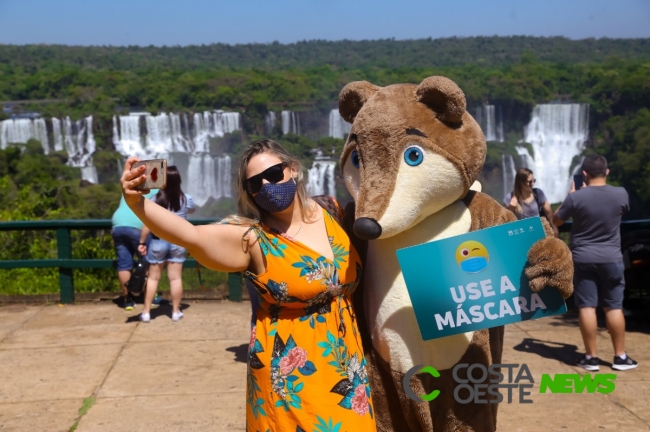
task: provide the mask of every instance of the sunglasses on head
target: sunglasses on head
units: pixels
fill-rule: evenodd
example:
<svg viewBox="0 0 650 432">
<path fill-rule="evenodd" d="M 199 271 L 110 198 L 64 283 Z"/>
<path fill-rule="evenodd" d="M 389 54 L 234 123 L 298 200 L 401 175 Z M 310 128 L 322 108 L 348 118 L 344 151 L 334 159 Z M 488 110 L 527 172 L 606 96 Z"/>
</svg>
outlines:
<svg viewBox="0 0 650 432">
<path fill-rule="evenodd" d="M 267 180 L 269 182 L 274 184 L 284 180 L 284 169 L 287 165 L 283 162 L 272 166 L 260 173 L 245 180 L 244 185 L 244 189 L 250 194 L 255 194 L 259 192 L 263 185 L 263 180 Z"/>
</svg>

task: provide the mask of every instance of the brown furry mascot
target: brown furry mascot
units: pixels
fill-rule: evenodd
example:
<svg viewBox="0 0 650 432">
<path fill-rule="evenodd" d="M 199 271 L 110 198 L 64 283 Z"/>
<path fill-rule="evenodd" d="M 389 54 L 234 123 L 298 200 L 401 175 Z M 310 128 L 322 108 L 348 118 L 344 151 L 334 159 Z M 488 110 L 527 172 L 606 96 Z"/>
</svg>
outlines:
<svg viewBox="0 0 650 432">
<path fill-rule="evenodd" d="M 453 397 L 455 382 L 450 374 L 453 366 L 459 363 L 501 364 L 504 328 L 498 327 L 427 341 L 422 340 L 407 290 L 395 253 L 398 249 L 513 221 L 515 216 L 488 196 L 470 189 L 477 178 L 485 161 L 486 143 L 480 127 L 466 110 L 465 96 L 458 86 L 446 77 L 427 77 L 420 85 L 402 84 L 379 87 L 365 81 L 349 83 L 340 93 L 339 108 L 342 116 L 352 127 L 341 158 L 341 165 L 346 185 L 355 201 L 347 210 L 347 224 L 357 237 L 357 247 L 365 260 L 364 278 L 354 300 L 367 358 L 379 431 L 496 431 L 497 404 L 457 404 Z M 564 243 L 554 237 L 549 225 L 544 220 L 547 237 L 535 243 L 529 252 L 526 272 L 534 292 L 549 286 L 558 288 L 566 299 L 571 294 L 573 270 L 570 251 Z M 414 365 L 431 365 L 442 375 L 435 379 L 427 374 L 418 374 L 409 382 L 415 394 L 424 394 L 434 389 L 442 390 L 440 396 L 430 402 L 415 402 L 406 396 L 402 386 L 403 377 Z"/>
</svg>

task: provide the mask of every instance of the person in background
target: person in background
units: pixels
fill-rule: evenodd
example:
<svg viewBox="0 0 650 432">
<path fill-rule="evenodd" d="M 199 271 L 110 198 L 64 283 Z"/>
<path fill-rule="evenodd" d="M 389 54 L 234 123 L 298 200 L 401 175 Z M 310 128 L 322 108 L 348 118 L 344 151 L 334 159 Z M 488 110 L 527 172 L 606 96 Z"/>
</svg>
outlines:
<svg viewBox="0 0 650 432">
<path fill-rule="evenodd" d="M 519 220 L 537 216 L 543 216 L 548 220 L 552 227 L 556 237 L 559 237 L 559 231 L 553 222 L 553 214 L 549 203 L 542 189 L 534 188 L 535 179 L 531 170 L 527 168 L 520 168 L 516 174 L 513 192 L 507 194 L 504 199 L 503 204 L 516 215 Z"/>
<path fill-rule="evenodd" d="M 182 272 L 183 264 L 186 258 L 186 249 L 162 239 L 152 233 L 149 245 L 145 242 L 151 231 L 144 225 L 140 235 L 138 249 L 141 253 L 146 255 L 150 264 L 143 311 L 140 316 L 141 321 L 146 323 L 150 321 L 150 310 L 165 263 L 167 263 L 167 274 L 169 279 L 172 302 L 172 321 L 179 321 L 183 316 L 183 312 L 179 309 L 182 296 Z M 181 177 L 177 167 L 172 165 L 167 167 L 167 186 L 151 198 L 153 202 L 184 219 L 196 210 L 193 199 L 189 194 L 184 193 L 181 188 Z"/>
<path fill-rule="evenodd" d="M 134 263 L 133 259 L 138 250 L 138 245 L 141 239 L 141 232 L 143 224 L 128 206 L 122 196 L 118 207 L 112 215 L 112 234 L 113 242 L 117 259 L 117 274 L 123 297 L 122 305 L 128 311 L 134 310 L 135 302 L 126 289 L 126 285 L 130 278 Z M 159 305 L 162 300 L 162 298 L 156 294 L 152 301 L 154 305 Z M 146 197 L 152 197 L 158 190 L 154 190 L 149 193 Z"/>
<path fill-rule="evenodd" d="M 237 178 L 238 215 L 229 217 L 216 224 L 195 226 L 141 196 L 143 192 L 134 188 L 145 180 L 144 167 L 131 168 L 138 158 L 129 158 L 125 165 L 121 182 L 126 201 L 146 226 L 161 238 L 184 247 L 203 265 L 214 270 L 226 272 L 243 272 L 256 288 L 260 301 L 249 345 L 246 412 L 247 430 L 280 431 L 314 430 L 314 424 L 324 424 L 341 431 L 375 431 L 370 384 L 352 302 L 352 295 L 361 277 L 361 259 L 338 221 L 343 219 L 343 212 L 332 197 L 322 202 L 308 196 L 301 161 L 273 141 L 265 139 L 253 143 L 245 149 L 240 160 Z"/>
<path fill-rule="evenodd" d="M 574 265 L 574 301 L 579 310 L 579 325 L 586 352 L 585 356 L 577 361 L 577 365 L 589 371 L 598 371 L 600 362 L 596 352 L 597 324 L 596 307 L 603 307 L 608 331 L 614 348 L 613 369 L 622 371 L 637 368 L 639 363 L 627 356 L 625 349 L 625 319 L 622 311 L 625 285 L 623 259 L 621 250 L 620 227 L 622 215 L 629 210 L 628 194 L 624 188 L 607 185 L 606 177 L 609 173 L 606 159 L 600 155 L 590 155 L 585 158 L 582 167 L 582 172 L 586 186 L 576 190 L 573 183 L 566 199 L 555 212 L 554 221 L 559 227 L 569 219 L 573 218 L 570 246 L 572 252 Z"/>
</svg>

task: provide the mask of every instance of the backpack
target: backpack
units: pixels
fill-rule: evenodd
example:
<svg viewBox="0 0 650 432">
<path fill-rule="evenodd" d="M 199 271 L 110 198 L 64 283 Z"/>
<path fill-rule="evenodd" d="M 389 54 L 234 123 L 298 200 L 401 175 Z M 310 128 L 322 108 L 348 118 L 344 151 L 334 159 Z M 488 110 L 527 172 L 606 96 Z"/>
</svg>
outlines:
<svg viewBox="0 0 650 432">
<path fill-rule="evenodd" d="M 133 296 L 139 296 L 143 294 L 146 288 L 147 277 L 148 275 L 149 263 L 143 255 L 135 261 L 134 266 L 132 270 L 130 279 L 126 284 L 127 291 Z"/>
<path fill-rule="evenodd" d="M 532 188 L 533 193 L 535 201 L 536 202 L 538 206 L 539 216 L 542 217 L 546 217 L 543 210 L 543 201 L 542 203 L 538 194 L 539 189 L 535 188 Z"/>
</svg>

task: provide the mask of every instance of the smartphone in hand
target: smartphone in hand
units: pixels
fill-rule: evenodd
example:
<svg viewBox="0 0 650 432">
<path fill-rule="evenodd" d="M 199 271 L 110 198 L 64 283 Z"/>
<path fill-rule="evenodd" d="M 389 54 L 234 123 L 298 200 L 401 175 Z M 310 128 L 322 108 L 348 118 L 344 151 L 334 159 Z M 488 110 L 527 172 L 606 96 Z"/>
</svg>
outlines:
<svg viewBox="0 0 650 432">
<path fill-rule="evenodd" d="M 573 176 L 575 190 L 580 190 L 584 183 L 584 178 L 582 174 L 578 174 Z"/>
<path fill-rule="evenodd" d="M 134 188 L 140 190 L 163 189 L 166 187 L 167 177 L 166 179 L 167 163 L 166 159 L 154 159 L 152 160 L 145 160 L 136 162 L 132 165 L 132 169 L 136 168 L 142 165 L 146 166 L 145 174 L 146 178 L 144 182 Z"/>
</svg>

